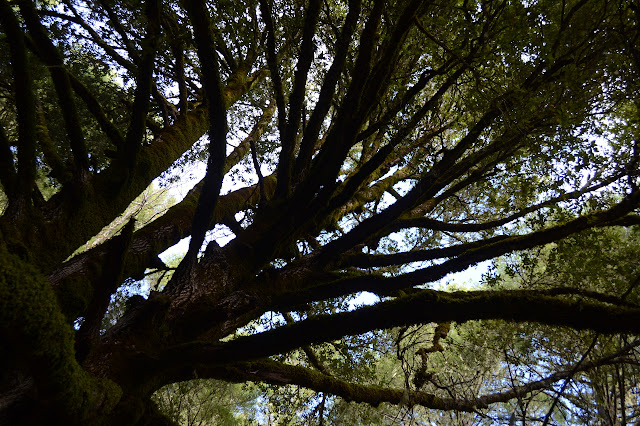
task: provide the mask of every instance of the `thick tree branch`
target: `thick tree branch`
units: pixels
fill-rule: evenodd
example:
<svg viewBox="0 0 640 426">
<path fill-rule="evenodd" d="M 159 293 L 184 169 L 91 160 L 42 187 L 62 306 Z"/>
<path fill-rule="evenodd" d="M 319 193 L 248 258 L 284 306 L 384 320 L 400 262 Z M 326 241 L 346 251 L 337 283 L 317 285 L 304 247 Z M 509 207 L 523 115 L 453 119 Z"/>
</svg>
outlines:
<svg viewBox="0 0 640 426">
<path fill-rule="evenodd" d="M 275 37 L 275 32 L 271 8 L 267 0 L 260 0 L 260 10 L 264 21 L 267 34 L 266 56 L 274 92 L 274 96 L 278 112 L 278 127 L 281 137 L 284 137 L 286 133 L 286 113 L 284 93 L 277 59 Z"/>
<path fill-rule="evenodd" d="M 317 22 L 319 18 L 322 0 L 310 0 L 305 13 L 305 17 L 302 41 L 294 78 L 293 89 L 290 95 L 288 121 L 285 128 L 285 132 L 281 137 L 281 150 L 279 156 L 277 176 L 276 198 L 287 197 L 291 191 L 291 174 L 293 170 L 294 152 L 301 123 L 308 75 L 315 53 L 315 44 L 314 40 Z"/>
<path fill-rule="evenodd" d="M 333 62 L 326 74 L 314 110 L 304 131 L 294 171 L 294 176 L 298 176 L 297 181 L 301 181 L 305 176 L 313 154 L 318 143 L 317 139 L 323 122 L 333 101 L 335 94 L 335 88 L 346 62 L 348 50 L 351 43 L 352 39 L 361 10 L 361 0 L 349 0 L 349 11 L 336 44 L 336 54 Z"/>
<path fill-rule="evenodd" d="M 10 204 L 18 198 L 24 198 L 18 204 L 24 204 L 29 200 L 31 191 L 35 183 L 36 167 L 35 163 L 36 133 L 36 119 L 35 100 L 31 72 L 28 62 L 25 40 L 17 18 L 14 14 L 12 6 L 5 0 L 0 0 L 0 22 L 7 35 L 9 43 L 11 61 L 16 103 L 18 130 L 18 159 L 17 182 L 15 187 L 9 186 L 7 194 L 10 198 Z M 17 210 L 21 210 L 21 206 L 15 206 Z M 6 155 L 4 162 L 8 162 Z"/>
<path fill-rule="evenodd" d="M 17 181 L 17 175 L 15 167 L 14 156 L 11 150 L 11 145 L 2 125 L 0 125 L 0 182 L 3 191 L 10 199 L 14 197 L 15 186 Z"/>
<path fill-rule="evenodd" d="M 153 73 L 155 66 L 156 51 L 158 47 L 161 28 L 160 22 L 161 2 L 157 0 L 147 0 L 144 7 L 147 24 L 147 33 L 142 43 L 142 51 L 136 77 L 136 88 L 131 117 L 124 144 L 118 147 L 118 154 L 129 174 L 128 179 L 132 179 L 134 171 L 138 163 L 138 156 L 141 149 L 146 127 L 147 115 L 149 108 L 150 98 L 154 84 Z"/>
<path fill-rule="evenodd" d="M 75 168 L 75 178 L 84 184 L 88 176 L 89 160 L 85 140 L 75 102 L 72 95 L 72 89 L 69 75 L 65 68 L 62 56 L 49 38 L 45 29 L 41 23 L 37 12 L 32 2 L 24 0 L 19 2 L 20 10 L 39 53 L 40 58 L 48 67 L 58 97 L 58 101 L 73 155 Z"/>
<path fill-rule="evenodd" d="M 640 329 L 640 308 L 621 307 L 586 301 L 578 301 L 546 294 L 535 290 L 449 292 L 424 290 L 413 295 L 408 295 L 352 311 L 314 317 L 293 324 L 245 337 L 240 337 L 225 343 L 192 343 L 167 350 L 160 358 L 168 362 L 179 359 L 189 363 L 205 363 L 213 366 L 231 362 L 249 361 L 287 352 L 307 345 L 334 340 L 349 335 L 357 335 L 368 331 L 415 324 L 454 321 L 460 323 L 473 320 L 499 319 L 512 322 L 534 322 L 577 329 L 589 329 L 604 333 L 615 333 L 619 332 L 638 333 Z"/>
<path fill-rule="evenodd" d="M 0 275 L 0 337 L 14 341 L 14 336 L 20 336 L 20 344 L 10 344 L 3 352 L 3 369 L 27 369 L 27 373 L 33 375 L 36 391 L 36 403 L 38 395 L 46 396 L 51 412 L 55 414 L 55 418 L 71 423 L 80 421 L 91 423 L 92 416 L 110 412 L 120 399 L 122 392 L 119 386 L 108 380 L 91 377 L 76 361 L 73 348 L 74 337 L 70 326 L 65 322 L 56 302 L 56 298 L 50 286 L 37 270 L 14 255 L 9 253 L 0 244 L 0 254 L 2 258 L 2 275 Z M 25 357 L 25 349 L 30 356 Z"/>
<path fill-rule="evenodd" d="M 156 256 L 189 235 L 191 231 L 191 221 L 201 190 L 201 185 L 195 187 L 181 202 L 171 208 L 162 216 L 135 232 L 125 256 L 127 261 L 121 275 L 122 279 L 129 277 L 141 279 L 146 269 L 161 266 L 162 262 Z M 58 294 L 71 294 L 75 297 L 65 299 L 68 305 L 62 308 L 69 316 L 75 318 L 82 315 L 82 310 L 78 311 L 78 299 L 82 300 L 93 292 L 103 291 L 100 276 L 102 269 L 99 265 L 104 265 L 110 253 L 110 244 L 102 244 L 74 257 L 60 266 L 47 277 Z M 260 195 L 255 186 L 240 189 L 221 197 L 211 221 L 210 227 L 248 207 L 257 205 Z M 267 176 L 264 181 L 267 194 L 273 193 L 275 186 L 275 177 Z M 89 287 L 78 287 L 77 283 L 81 279 L 93 284 Z"/>
<path fill-rule="evenodd" d="M 36 128 L 39 144 L 46 162 L 51 169 L 50 176 L 54 177 L 63 185 L 67 183 L 72 179 L 72 175 L 71 171 L 60 157 L 54 142 L 49 135 L 48 126 L 45 115 L 41 104 L 37 103 L 38 124 Z"/>
<path fill-rule="evenodd" d="M 193 218 L 192 235 L 187 254 L 181 265 L 190 268 L 190 262 L 194 262 L 200 249 L 217 203 L 223 178 L 226 153 L 226 138 L 227 128 L 226 109 L 220 76 L 217 55 L 213 49 L 212 28 L 211 20 L 206 4 L 199 2 L 187 2 L 185 5 L 194 28 L 194 38 L 202 68 L 202 78 L 209 109 L 209 137 L 207 170 L 204 180 L 202 192 Z M 180 275 L 180 267 L 178 272 L 176 276 Z"/>
<path fill-rule="evenodd" d="M 295 205 L 306 205 L 318 191 L 320 187 L 324 186 L 323 190 L 317 196 L 323 203 L 332 192 L 335 182 L 335 178 L 339 172 L 340 168 L 362 125 L 363 117 L 360 107 L 364 90 L 371 73 L 372 62 L 377 40 L 376 36 L 384 8 L 383 1 L 375 1 L 367 19 L 363 31 L 353 74 L 346 94 L 342 102 L 345 107 L 340 109 L 326 138 L 324 143 L 314 159 L 305 182 L 296 189 Z"/>
<path fill-rule="evenodd" d="M 474 399 L 459 399 L 439 396 L 434 394 L 404 389 L 383 388 L 379 387 L 352 383 L 299 366 L 285 364 L 270 360 L 262 360 L 244 363 L 238 363 L 224 368 L 203 366 L 195 367 L 199 377 L 211 377 L 236 382 L 254 381 L 278 385 L 296 385 L 308 388 L 316 392 L 324 392 L 338 396 L 346 400 L 377 406 L 381 403 L 418 405 L 428 408 L 449 411 L 467 411 L 471 412 L 488 407 L 492 404 L 509 401 L 515 398 L 523 397 L 535 391 L 549 388 L 553 384 L 578 372 L 588 371 L 601 366 L 625 362 L 624 355 L 640 343 L 635 341 L 620 350 L 596 360 L 582 363 L 576 367 L 554 373 L 542 379 L 513 387 L 512 389 L 479 396 Z"/>
<path fill-rule="evenodd" d="M 108 241 L 107 253 L 103 262 L 99 274 L 98 282 L 94 284 L 91 297 L 83 314 L 84 320 L 75 337 L 76 359 L 82 362 L 88 354 L 98 337 L 102 324 L 102 320 L 106 312 L 111 299 L 111 295 L 116 291 L 122 279 L 126 264 L 126 257 L 130 247 L 134 230 L 135 220 L 131 218 L 119 235 Z"/>
</svg>

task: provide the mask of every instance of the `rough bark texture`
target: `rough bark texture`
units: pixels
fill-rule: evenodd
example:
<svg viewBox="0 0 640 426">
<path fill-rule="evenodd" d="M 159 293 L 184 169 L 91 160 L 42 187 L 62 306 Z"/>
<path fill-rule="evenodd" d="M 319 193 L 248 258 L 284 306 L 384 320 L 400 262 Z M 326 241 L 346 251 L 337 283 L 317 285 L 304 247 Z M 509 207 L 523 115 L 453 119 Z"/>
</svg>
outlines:
<svg viewBox="0 0 640 426">
<path fill-rule="evenodd" d="M 0 223 L 0 422 L 15 424 L 62 422 L 69 424 L 169 424 L 149 398 L 162 385 L 197 377 L 298 385 L 363 403 L 419 404 L 433 409 L 471 411 L 548 387 L 572 374 L 566 371 L 512 390 L 461 400 L 428 393 L 350 383 L 331 375 L 316 361 L 314 369 L 277 362 L 269 357 L 373 330 L 424 323 L 442 323 L 492 319 L 547 324 L 608 333 L 640 333 L 640 307 L 625 295 L 586 290 L 574 282 L 557 289 L 448 292 L 425 288 L 446 275 L 500 256 L 549 244 L 594 227 L 637 226 L 640 196 L 633 120 L 621 134 L 606 134 L 619 151 L 596 156 L 588 140 L 575 135 L 593 124 L 592 116 L 635 111 L 640 68 L 637 46 L 637 7 L 600 0 L 573 2 L 565 8 L 505 3 L 453 8 L 427 1 L 396 2 L 351 0 L 335 10 L 314 0 L 290 8 L 286 3 L 261 1 L 226 6 L 148 1 L 141 10 L 132 10 L 126 2 L 50 9 L 35 2 L 0 0 L 1 53 L 10 59 L 1 76 L 9 82 L 3 90 L 0 141 L 0 182 L 5 200 Z M 160 217 L 135 231 L 133 220 L 119 234 L 82 254 L 75 251 L 120 215 L 137 196 L 206 135 L 207 175 L 186 197 Z M 150 269 L 167 269 L 157 256 L 187 236 L 193 236 L 189 251 L 164 289 L 131 297 L 116 324 L 103 331 L 101 322 L 112 294 Z M 313 314 L 313 304 L 362 292 L 379 294 L 379 304 L 331 314 Z M 82 41 L 97 52 L 95 61 L 130 78 L 133 90 L 125 90 L 96 68 L 81 74 L 82 59 L 73 45 Z M 232 339 L 235 332 L 268 312 L 283 312 L 289 325 Z M 222 223 L 235 233 L 223 248 L 205 238 L 207 231 Z M 225 193 L 222 182 L 236 170 L 243 170 L 248 182 Z M 391 249 L 388 236 L 411 231 L 421 237 Z M 618 361 L 615 357 L 579 365 L 580 370 Z M 47 183 L 55 193 L 46 200 L 40 188 Z M 535 14 L 549 25 L 543 32 L 536 25 Z M 304 320 L 297 321 L 290 311 L 304 312 Z M 610 79 L 621 68 L 630 72 Z"/>
</svg>

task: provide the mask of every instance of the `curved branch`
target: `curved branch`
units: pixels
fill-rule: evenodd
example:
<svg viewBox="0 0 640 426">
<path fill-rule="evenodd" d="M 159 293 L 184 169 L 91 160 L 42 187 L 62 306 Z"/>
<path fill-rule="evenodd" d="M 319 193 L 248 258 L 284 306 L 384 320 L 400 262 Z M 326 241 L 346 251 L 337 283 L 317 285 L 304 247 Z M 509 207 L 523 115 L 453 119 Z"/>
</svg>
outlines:
<svg viewBox="0 0 640 426">
<path fill-rule="evenodd" d="M 207 377 L 236 382 L 252 381 L 280 385 L 296 385 L 308 388 L 316 392 L 324 392 L 341 397 L 347 401 L 352 401 L 376 406 L 383 402 L 397 404 L 419 405 L 428 408 L 440 410 L 472 411 L 487 408 L 492 404 L 508 401 L 512 399 L 525 396 L 535 391 L 549 388 L 552 384 L 569 377 L 577 372 L 587 371 L 600 366 L 625 363 L 624 355 L 639 345 L 640 341 L 634 341 L 617 351 L 594 361 L 581 363 L 572 368 L 554 373 L 542 379 L 514 387 L 510 389 L 480 396 L 473 399 L 462 399 L 442 397 L 434 394 L 406 389 L 385 388 L 353 383 L 300 366 L 286 364 L 271 360 L 261 360 L 237 363 L 227 367 L 214 367 L 201 363 L 189 364 L 197 371 L 198 377 Z M 176 380 L 184 380 L 190 377 L 179 376 Z"/>
</svg>

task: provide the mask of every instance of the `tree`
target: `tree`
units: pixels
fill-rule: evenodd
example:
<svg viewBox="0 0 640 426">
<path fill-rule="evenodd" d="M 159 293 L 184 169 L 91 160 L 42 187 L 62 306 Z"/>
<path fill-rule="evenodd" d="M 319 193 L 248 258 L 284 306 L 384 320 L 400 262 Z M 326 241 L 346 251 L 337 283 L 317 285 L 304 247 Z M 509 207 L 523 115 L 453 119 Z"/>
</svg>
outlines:
<svg viewBox="0 0 640 426">
<path fill-rule="evenodd" d="M 585 290 L 570 282 L 551 288 L 440 291 L 429 286 L 448 274 L 506 254 L 538 247 L 595 227 L 632 226 L 638 224 L 638 156 L 639 6 L 636 1 L 453 2 L 334 1 L 158 2 L 65 1 L 58 3 L 0 0 L 3 89 L 0 141 L 0 181 L 6 202 L 0 221 L 1 416 L 16 424 L 56 419 L 72 423 L 160 424 L 165 421 L 150 396 L 164 385 L 196 378 L 298 385 L 356 402 L 415 405 L 442 411 L 471 411 L 522 397 L 541 387 L 549 388 L 569 374 L 562 370 L 547 380 L 482 395 L 451 395 L 410 384 L 404 388 L 369 385 L 353 376 L 334 374 L 317 361 L 316 351 L 341 338 L 393 327 L 500 319 L 508 324 L 543 324 L 604 333 L 638 333 L 640 312 L 634 292 L 620 295 L 614 286 Z M 207 174 L 184 199 L 139 230 L 131 220 L 116 236 L 79 254 L 72 254 L 123 213 L 153 180 L 204 154 Z M 118 289 L 149 271 L 167 269 L 157 255 L 189 235 L 189 249 L 163 289 L 130 297 L 118 322 L 104 331 L 102 324 L 109 302 Z M 380 297 L 378 304 L 351 309 L 344 299 L 366 290 Z M 222 247 L 206 235 L 214 227 L 224 227 L 235 237 Z M 289 352 L 302 350 L 309 362 L 287 364 Z M 282 320 L 256 328 L 246 327 L 267 315 Z"/>
</svg>

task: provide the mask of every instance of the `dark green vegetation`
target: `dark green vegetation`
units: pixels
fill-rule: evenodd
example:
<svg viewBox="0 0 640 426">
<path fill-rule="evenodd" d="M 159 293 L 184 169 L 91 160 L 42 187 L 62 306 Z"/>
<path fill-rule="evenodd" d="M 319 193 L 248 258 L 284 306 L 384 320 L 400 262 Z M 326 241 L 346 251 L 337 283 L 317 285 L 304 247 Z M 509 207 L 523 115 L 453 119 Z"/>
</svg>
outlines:
<svg viewBox="0 0 640 426">
<path fill-rule="evenodd" d="M 314 391 L 292 399 L 290 387 L 251 388 L 244 395 L 260 395 L 283 415 L 297 411 L 318 422 L 385 422 L 392 404 L 443 424 L 471 422 L 558 422 L 597 418 L 612 424 L 638 421 L 636 336 L 640 331 L 640 266 L 638 262 L 640 39 L 639 1 L 423 1 L 355 0 L 175 2 L 91 1 L 36 2 L 0 0 L 0 361 L 0 420 L 12 424 L 44 424 L 54 419 L 73 424 L 162 424 L 170 420 L 157 408 L 177 417 L 154 393 L 168 384 L 203 378 L 274 385 L 298 385 Z M 184 199 L 153 220 L 135 222 L 122 215 L 156 177 L 164 181 L 199 158 L 206 158 L 207 175 Z M 132 296 L 110 308 L 144 272 L 168 270 L 157 255 L 191 235 L 188 253 L 149 294 Z M 449 274 L 495 258 L 496 273 L 472 291 L 451 291 L 432 285 Z M 377 305 L 348 310 L 348 300 L 363 290 L 379 296 Z M 223 248 L 206 236 L 214 228 L 234 235 Z M 382 407 L 378 410 L 356 408 L 348 400 Z M 116 221 L 118 232 L 100 230 Z M 216 410 L 230 420 L 238 413 Z M 238 388 L 217 386 L 237 396 Z"/>
</svg>

